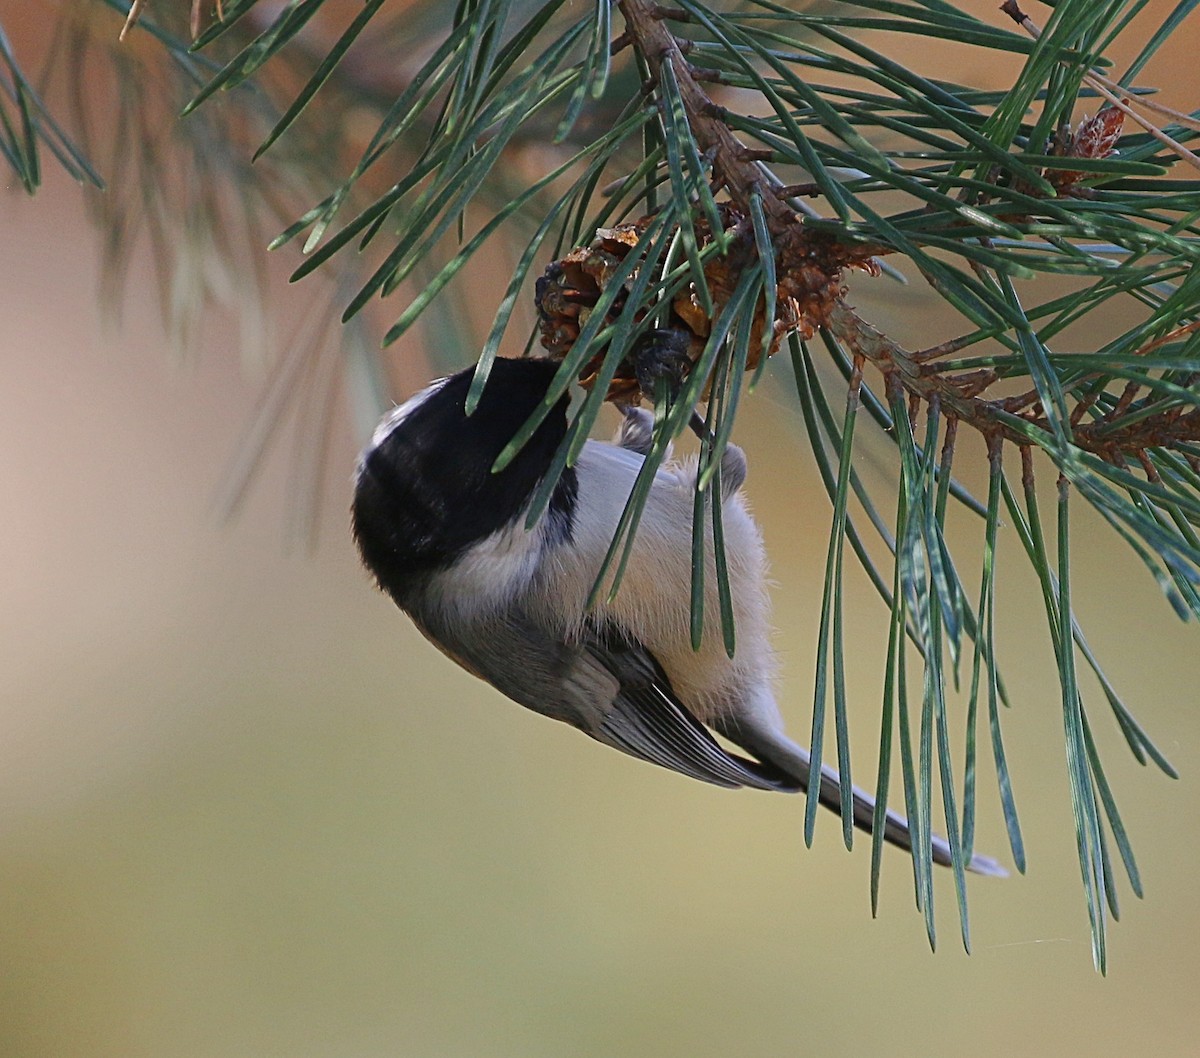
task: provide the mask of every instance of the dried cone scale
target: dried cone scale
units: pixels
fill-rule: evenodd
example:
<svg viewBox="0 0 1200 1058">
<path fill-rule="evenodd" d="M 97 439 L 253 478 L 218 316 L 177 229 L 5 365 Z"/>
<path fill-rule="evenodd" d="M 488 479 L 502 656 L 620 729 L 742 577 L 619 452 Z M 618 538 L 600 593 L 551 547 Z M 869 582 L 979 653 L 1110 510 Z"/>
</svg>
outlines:
<svg viewBox="0 0 1200 1058">
<path fill-rule="evenodd" d="M 633 222 L 598 230 L 593 242 L 550 264 L 537 284 L 536 299 L 539 316 L 541 342 L 555 360 L 566 357 L 598 301 L 653 218 L 645 216 Z M 823 235 L 808 232 L 798 223 L 792 231 L 776 239 L 776 306 L 768 355 L 773 354 L 786 334 L 795 331 L 804 339 L 810 338 L 826 321 L 835 302 L 845 294 L 840 274 L 847 265 L 877 271 L 867 251 L 852 250 Z M 756 264 L 758 257 L 750 221 L 729 203 L 718 206 L 727 237 L 725 253 L 711 258 L 704 269 L 713 308 L 712 317 L 703 309 L 691 285 L 672 298 L 668 328 L 681 333 L 692 364 L 699 359 L 712 328 L 713 317 L 720 314 L 737 285 L 743 270 Z M 623 403 L 638 404 L 641 394 L 631 359 L 626 359 L 618 369 L 605 399 Z M 747 370 L 757 367 L 763 348 L 765 298 L 759 296 L 751 335 Z M 611 303 L 606 323 L 616 323 L 637 273 L 636 267 Z M 580 370 L 580 383 L 588 389 L 594 382 L 605 353 L 602 347 Z M 694 224 L 700 250 L 712 243 L 712 233 L 705 219 Z"/>
</svg>

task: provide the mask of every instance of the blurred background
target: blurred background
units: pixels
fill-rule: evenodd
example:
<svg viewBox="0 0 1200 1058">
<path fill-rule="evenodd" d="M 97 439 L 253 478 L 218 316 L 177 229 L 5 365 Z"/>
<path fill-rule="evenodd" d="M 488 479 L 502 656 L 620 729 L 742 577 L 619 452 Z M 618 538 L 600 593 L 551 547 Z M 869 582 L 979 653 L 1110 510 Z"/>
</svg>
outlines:
<svg viewBox="0 0 1200 1058">
<path fill-rule="evenodd" d="M 626 758 L 504 700 L 429 647 L 361 572 L 347 531 L 350 473 L 360 439 L 350 411 L 334 404 L 315 549 L 294 546 L 284 529 L 302 491 L 284 442 L 271 448 L 236 518 L 224 521 L 216 503 L 271 370 L 238 354 L 245 335 L 232 317 L 210 316 L 193 356 L 171 353 L 154 296 L 154 258 L 135 253 L 119 323 L 99 305 L 104 269 L 78 187 L 51 166 L 41 193 L 0 195 L 0 326 L 3 601 L 0 617 L 0 1055 L 22 1058 L 301 1058 L 777 1055 L 1196 1054 L 1199 920 L 1195 904 L 1200 767 L 1196 632 L 1178 622 L 1133 555 L 1096 520 L 1086 520 L 1075 546 L 1079 615 L 1110 676 L 1182 775 L 1176 782 L 1136 765 L 1089 683 L 1102 748 L 1138 855 L 1147 898 L 1124 892 L 1106 980 L 1093 971 L 1070 813 L 1057 686 L 1040 597 L 1009 530 L 1000 539 L 999 646 L 1013 704 L 1004 727 L 1030 863 L 1026 877 L 970 880 L 973 955 L 959 944 L 951 878 L 939 877 L 939 952 L 929 952 L 904 856 L 887 853 L 879 919 L 870 919 L 868 843 L 846 854 L 833 815 L 821 816 L 814 849 L 804 849 L 800 799 L 710 788 Z M 772 555 L 784 709 L 794 734 L 806 738 L 829 505 L 808 457 L 783 361 L 740 415 L 737 439 L 751 459 L 748 489 Z M 865 577 L 853 576 L 848 597 L 854 664 L 847 677 L 859 782 L 874 768 L 886 617 Z M 870 320 L 897 333 L 936 323 L 937 304 L 879 279 L 858 282 L 854 300 Z M 1195 28 L 1186 25 L 1163 58 L 1175 106 L 1195 105 Z M 392 357 L 397 397 L 413 392 L 434 369 L 413 336 Z M 978 847 L 1010 862 L 987 760 Z M 274 319 L 298 319 L 312 291 L 284 284 L 288 260 L 267 276 Z M 3 6 L 6 22 L 26 62 L 47 42 Z M 962 520 L 962 541 L 971 547 L 981 523 Z"/>
</svg>

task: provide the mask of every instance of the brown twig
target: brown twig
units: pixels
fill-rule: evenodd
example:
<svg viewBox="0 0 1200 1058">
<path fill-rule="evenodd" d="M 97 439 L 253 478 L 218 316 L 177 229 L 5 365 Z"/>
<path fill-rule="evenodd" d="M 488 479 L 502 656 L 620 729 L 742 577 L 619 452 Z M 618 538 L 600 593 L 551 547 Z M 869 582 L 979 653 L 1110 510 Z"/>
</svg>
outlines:
<svg viewBox="0 0 1200 1058">
<path fill-rule="evenodd" d="M 680 14 L 645 0 L 618 0 L 628 36 L 648 66 L 653 82 L 660 80 L 663 63 L 671 62 L 685 113 L 698 148 L 711 163 L 713 191 L 724 190 L 743 214 L 748 214 L 751 197 L 760 196 L 770 231 L 785 245 L 803 230 L 804 219 L 786 199 L 820 192 L 814 184 L 783 186 L 761 164 L 771 159 L 774 152 L 747 147 L 723 120 L 726 110 L 714 103 L 697 81 L 709 71 L 697 71 L 683 58 L 687 47 L 664 23 L 665 17 L 681 21 Z M 856 361 L 870 361 L 883 375 L 889 396 L 903 392 L 916 409 L 920 402 L 936 403 L 948 417 L 967 424 L 987 438 L 990 446 L 1006 440 L 1019 446 L 1026 474 L 1033 474 L 1028 434 L 1005 416 L 1019 415 L 1032 426 L 1050 433 L 1036 389 L 1002 401 L 988 401 L 983 394 L 1000 376 L 991 367 L 947 377 L 927 363 L 969 344 L 964 337 L 913 354 L 865 321 L 838 295 L 822 322 Z M 1200 409 L 1186 413 L 1174 407 L 1160 414 L 1147 416 L 1123 429 L 1112 418 L 1081 425 L 1076 416 L 1070 419 L 1073 444 L 1111 461 L 1115 452 L 1137 453 L 1149 448 L 1200 440 Z M 1143 353 L 1200 328 L 1200 322 L 1183 326 L 1144 347 Z M 1035 36 L 1041 31 L 1009 0 L 1003 9 Z M 936 290 L 941 283 L 935 274 L 925 276 Z M 1106 96 L 1113 94 L 1102 85 L 1097 88 Z M 1127 409 L 1133 393 L 1122 397 Z M 886 252 L 887 247 L 875 247 L 871 253 Z"/>
<path fill-rule="evenodd" d="M 1137 356 L 1145 356 L 1161 347 L 1186 335 L 1200 331 L 1200 319 L 1188 324 L 1178 327 L 1141 347 L 1133 354 Z"/>
<path fill-rule="evenodd" d="M 969 346 L 977 340 L 974 336 L 961 336 L 961 337 L 943 342 L 935 346 L 913 352 L 910 356 L 915 363 L 923 363 L 949 355 Z"/>
<path fill-rule="evenodd" d="M 665 24 L 664 17 L 676 18 L 658 5 L 642 0 L 619 0 L 618 6 L 624 16 L 628 33 L 647 64 L 653 80 L 658 81 L 664 61 L 672 64 L 684 109 L 688 116 L 692 133 L 701 152 L 713 151 L 713 185 L 725 190 L 736 205 L 745 213 L 750 213 L 750 198 L 755 191 L 760 192 L 768 223 L 774 233 L 781 234 L 791 231 L 797 222 L 796 214 L 769 186 L 755 162 L 748 160 L 745 146 L 715 114 L 716 106 L 691 73 L 679 40 Z"/>
<path fill-rule="evenodd" d="M 821 188 L 816 182 L 805 182 L 796 184 L 780 186 L 777 191 L 781 196 L 786 198 L 797 197 L 818 197 L 821 193 Z"/>
<path fill-rule="evenodd" d="M 1147 452 L 1143 449 L 1137 449 L 1135 453 L 1149 481 L 1156 482 L 1160 482 L 1160 476 L 1157 469 L 1151 461 Z"/>
<path fill-rule="evenodd" d="M 137 24 L 145 4 L 146 0 L 134 0 L 131 4 L 125 21 L 119 33 L 118 41 L 122 43 L 126 40 L 129 33 Z"/>
</svg>

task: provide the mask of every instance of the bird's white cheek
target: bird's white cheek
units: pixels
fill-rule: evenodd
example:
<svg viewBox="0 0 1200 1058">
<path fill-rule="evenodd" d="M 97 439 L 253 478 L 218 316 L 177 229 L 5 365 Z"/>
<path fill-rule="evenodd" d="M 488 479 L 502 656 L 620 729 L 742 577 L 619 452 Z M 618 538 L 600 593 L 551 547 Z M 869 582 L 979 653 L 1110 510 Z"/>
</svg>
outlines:
<svg viewBox="0 0 1200 1058">
<path fill-rule="evenodd" d="M 537 570 L 542 546 L 543 529 L 540 524 L 532 531 L 525 530 L 523 517 L 518 517 L 512 524 L 474 544 L 447 569 L 434 575 L 427 589 L 427 600 L 434 605 L 453 610 L 460 616 L 467 617 L 493 612 L 508 606 L 527 589 Z"/>
</svg>

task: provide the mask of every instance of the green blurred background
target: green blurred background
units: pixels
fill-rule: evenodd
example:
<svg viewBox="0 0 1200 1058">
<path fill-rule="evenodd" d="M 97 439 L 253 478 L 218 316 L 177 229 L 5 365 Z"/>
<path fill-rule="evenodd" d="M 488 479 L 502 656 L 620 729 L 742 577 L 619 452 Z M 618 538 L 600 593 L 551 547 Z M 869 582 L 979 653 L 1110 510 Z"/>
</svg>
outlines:
<svg viewBox="0 0 1200 1058">
<path fill-rule="evenodd" d="M 166 355 L 146 257 L 136 261 L 121 329 L 106 326 L 96 302 L 97 252 L 76 189 L 54 171 L 38 198 L 0 197 L 3 413 L 0 417 L 4 607 L 0 607 L 0 1055 L 16 1058 L 298 1058 L 780 1055 L 1198 1054 L 1196 828 L 1200 794 L 1195 631 L 1178 623 L 1136 560 L 1094 519 L 1083 518 L 1075 552 L 1079 614 L 1111 677 L 1182 774 L 1177 783 L 1135 765 L 1089 684 L 1103 750 L 1143 869 L 1145 902 L 1124 893 L 1106 980 L 1093 972 L 1069 806 L 1057 688 L 1040 599 L 1010 530 L 1001 535 L 1000 645 L 1014 707 L 1004 720 L 1031 867 L 1026 877 L 970 881 L 974 955 L 961 951 L 950 877 L 939 877 L 939 952 L 929 953 L 904 856 L 887 854 L 880 919 L 869 917 L 867 843 L 846 854 L 833 816 L 821 816 L 815 848 L 804 850 L 800 799 L 712 789 L 626 758 L 503 700 L 429 647 L 360 572 L 347 531 L 348 482 L 357 444 L 347 415 L 338 414 L 315 554 L 287 549 L 282 528 L 296 499 L 287 451 L 273 451 L 239 519 L 221 525 L 212 502 L 265 377 L 238 364 L 233 323 L 214 320 L 200 354 L 183 363 Z M 808 462 L 782 361 L 738 421 L 752 469 L 748 488 L 772 554 L 784 707 L 793 732 L 806 738 L 829 505 Z M 848 590 L 855 759 L 862 782 L 873 770 L 885 617 L 868 583 L 855 573 Z M 884 329 L 938 328 L 932 304 L 879 280 L 855 285 L 857 304 Z M 1009 861 L 987 762 L 979 847 Z M 396 355 L 399 396 L 414 390 L 430 370 L 413 344 Z M 275 289 L 281 319 L 306 302 L 304 288 Z M 974 550 L 981 526 L 964 518 L 960 542 Z M 1167 56 L 1190 77 L 1183 46 Z M 1195 102 L 1180 80 L 1176 105 Z"/>
</svg>

